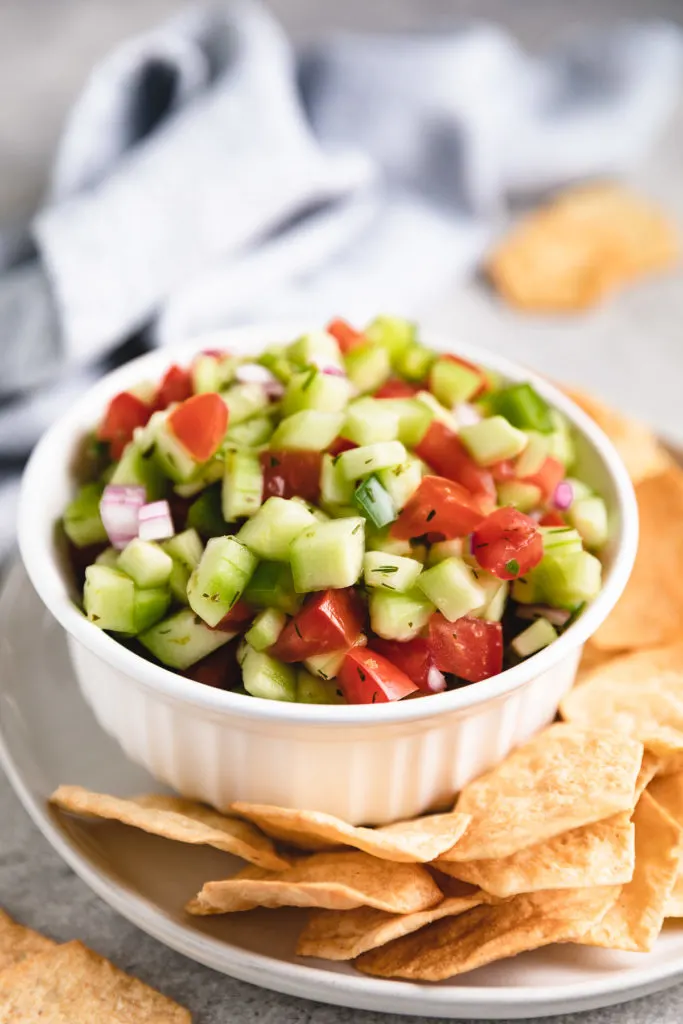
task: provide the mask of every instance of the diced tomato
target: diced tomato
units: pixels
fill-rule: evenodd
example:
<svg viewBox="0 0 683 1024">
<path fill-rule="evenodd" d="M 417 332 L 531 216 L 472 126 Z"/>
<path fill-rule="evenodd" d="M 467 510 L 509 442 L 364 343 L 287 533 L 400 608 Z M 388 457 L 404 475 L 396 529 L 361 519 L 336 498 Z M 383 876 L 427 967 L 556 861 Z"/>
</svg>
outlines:
<svg viewBox="0 0 683 1024">
<path fill-rule="evenodd" d="M 377 652 L 365 648 L 353 647 L 347 654 L 337 677 L 339 685 L 347 701 L 352 704 L 366 704 L 388 702 L 401 699 L 416 691 L 418 687 L 406 674 Z"/>
<path fill-rule="evenodd" d="M 562 463 L 558 460 L 552 457 L 547 457 L 539 470 L 534 474 L 523 478 L 524 482 L 533 484 L 539 487 L 542 493 L 542 497 L 547 501 L 553 497 L 557 485 L 564 479 L 565 473 L 565 469 Z"/>
<path fill-rule="evenodd" d="M 450 354 L 446 354 L 441 357 L 464 367 L 478 376 L 480 380 L 479 386 L 472 396 L 470 400 L 476 399 L 489 390 L 489 381 L 482 369 L 474 364 L 460 357 Z"/>
<path fill-rule="evenodd" d="M 190 372 L 174 363 L 167 371 L 162 380 L 157 392 L 155 403 L 155 408 L 161 410 L 166 408 L 172 403 L 184 401 L 192 395 L 192 380 Z"/>
<path fill-rule="evenodd" d="M 387 380 L 375 393 L 373 397 L 377 399 L 411 398 L 415 396 L 421 389 L 420 385 L 411 383 L 397 378 Z"/>
<path fill-rule="evenodd" d="M 327 326 L 326 331 L 335 338 L 343 354 L 346 354 L 366 341 L 362 332 L 355 329 L 345 320 L 341 318 L 335 318 Z"/>
<path fill-rule="evenodd" d="M 514 463 L 509 458 L 498 462 L 488 467 L 488 468 L 496 483 L 506 482 L 515 478 L 516 474 Z"/>
<path fill-rule="evenodd" d="M 111 455 L 114 460 L 118 460 L 121 456 L 126 445 L 132 440 L 134 430 L 145 425 L 151 416 L 153 409 L 139 398 L 129 392 L 121 392 L 112 399 L 97 432 L 98 439 L 109 442 Z"/>
<path fill-rule="evenodd" d="M 202 350 L 201 355 L 208 356 L 218 360 L 220 360 L 230 354 L 226 350 L 222 349 L 215 349 L 206 349 Z"/>
<path fill-rule="evenodd" d="M 475 497 L 495 502 L 496 490 L 494 478 L 491 471 L 478 465 L 469 454 L 458 436 L 444 424 L 437 420 L 433 420 L 423 438 L 415 449 L 416 454 L 422 459 L 438 474 L 461 485 Z"/>
<path fill-rule="evenodd" d="M 264 474 L 263 499 L 273 496 L 288 498 L 298 496 L 315 503 L 319 496 L 322 455 L 320 452 L 304 450 L 269 450 L 261 453 L 260 458 Z"/>
<path fill-rule="evenodd" d="M 550 527 L 562 527 L 566 526 L 566 520 L 560 512 L 556 511 L 552 511 L 544 513 L 539 522 L 539 526 Z"/>
<path fill-rule="evenodd" d="M 441 613 L 436 612 L 429 621 L 429 643 L 437 666 L 441 671 L 451 673 L 470 682 L 478 682 L 501 672 L 503 663 L 503 637 L 501 623 L 464 616 L 451 623 Z"/>
<path fill-rule="evenodd" d="M 495 511 L 488 516 L 474 530 L 472 538 L 472 552 L 480 566 L 500 579 L 509 580 L 522 576 L 537 565 L 543 557 L 543 542 L 537 523 L 529 516 L 511 507 L 506 506 Z"/>
<path fill-rule="evenodd" d="M 466 489 L 456 482 L 436 476 L 425 476 L 391 528 L 391 535 L 398 539 L 406 540 L 429 533 L 439 534 L 446 539 L 466 536 L 480 523 L 484 515 L 476 501 Z"/>
<path fill-rule="evenodd" d="M 243 632 L 253 619 L 256 613 L 247 603 L 240 599 L 235 604 L 220 621 L 216 626 L 211 628 L 224 632 Z"/>
<path fill-rule="evenodd" d="M 427 640 L 421 637 L 417 637 L 411 640 L 404 642 L 374 638 L 371 643 L 373 649 L 379 653 L 402 671 L 425 692 L 430 693 L 438 692 L 446 687 L 445 681 L 441 673 L 435 664 L 431 648 Z"/>
<path fill-rule="evenodd" d="M 334 652 L 350 647 L 357 642 L 361 634 L 365 617 L 365 610 L 358 594 L 351 588 L 321 592 L 310 596 L 302 608 L 285 627 L 270 652 L 282 661 L 290 663 L 304 660 L 315 655 Z"/>
<path fill-rule="evenodd" d="M 168 425 L 178 439 L 193 457 L 200 462 L 205 462 L 215 454 L 225 435 L 228 423 L 228 409 L 221 397 L 215 393 L 203 393 L 192 396 L 172 411 L 168 419 Z"/>
<path fill-rule="evenodd" d="M 327 450 L 327 453 L 333 456 L 339 455 L 344 452 L 355 448 L 359 446 L 353 442 L 342 437 L 337 437 L 332 443 Z"/>
<path fill-rule="evenodd" d="M 185 676 L 196 681 L 215 688 L 228 689 L 241 685 L 242 681 L 241 670 L 236 657 L 237 641 L 226 644 L 193 665 L 184 672 Z"/>
</svg>

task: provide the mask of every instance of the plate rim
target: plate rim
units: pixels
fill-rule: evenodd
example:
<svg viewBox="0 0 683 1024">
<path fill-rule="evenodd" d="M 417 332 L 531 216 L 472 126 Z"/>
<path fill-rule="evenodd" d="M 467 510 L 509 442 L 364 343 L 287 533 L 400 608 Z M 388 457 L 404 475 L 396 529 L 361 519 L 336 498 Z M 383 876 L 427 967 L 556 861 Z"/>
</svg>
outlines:
<svg viewBox="0 0 683 1024">
<path fill-rule="evenodd" d="M 34 795 L 13 758 L 0 717 L 0 764 L 27 814 L 52 847 L 85 884 L 118 913 L 159 942 L 203 965 L 261 988 L 317 1002 L 379 1012 L 459 1018 L 490 1019 L 499 1012 L 503 1018 L 514 1019 L 561 1014 L 613 1005 L 673 986 L 683 978 L 683 961 L 648 964 L 605 975 L 605 979 L 557 985 L 550 992 L 531 985 L 481 986 L 433 985 L 336 973 L 319 966 L 291 963 L 265 954 L 241 949 L 224 940 L 198 933 L 173 920 L 160 907 L 94 863 L 90 857 L 51 816 L 46 806 Z M 30 584 L 21 562 L 16 558 L 0 583 L 0 612 L 22 577 Z"/>
</svg>

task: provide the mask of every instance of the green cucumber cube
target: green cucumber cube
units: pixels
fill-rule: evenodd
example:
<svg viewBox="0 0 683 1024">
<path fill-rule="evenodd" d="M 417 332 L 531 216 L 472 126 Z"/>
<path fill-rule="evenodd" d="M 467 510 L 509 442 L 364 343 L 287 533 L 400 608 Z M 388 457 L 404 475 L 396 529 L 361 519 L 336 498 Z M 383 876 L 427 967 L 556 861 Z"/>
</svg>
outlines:
<svg viewBox="0 0 683 1024">
<path fill-rule="evenodd" d="M 219 367 L 219 361 L 216 357 L 202 353 L 194 358 L 191 370 L 193 392 L 196 394 L 200 393 L 219 392 L 221 385 Z"/>
<path fill-rule="evenodd" d="M 228 390 L 220 394 L 228 409 L 228 421 L 231 427 L 265 412 L 269 405 L 269 399 L 264 388 L 260 384 L 254 383 L 233 384 Z"/>
<path fill-rule="evenodd" d="M 570 468 L 574 463 L 576 455 L 574 441 L 571 428 L 565 417 L 557 409 L 550 409 L 550 416 L 553 427 L 552 432 L 548 434 L 550 448 L 548 454 L 562 463 L 566 468 Z"/>
<path fill-rule="evenodd" d="M 424 571 L 417 581 L 417 585 L 427 597 L 449 621 L 453 621 L 484 605 L 486 601 L 486 592 L 478 583 L 474 572 L 462 559 L 451 557 Z"/>
<path fill-rule="evenodd" d="M 359 393 L 363 394 L 376 391 L 389 378 L 391 371 L 391 359 L 388 350 L 383 347 L 372 344 L 365 344 L 355 348 L 346 355 L 345 360 L 346 372 L 351 383 Z"/>
<path fill-rule="evenodd" d="M 402 509 L 420 485 L 422 478 L 422 464 L 419 459 L 410 456 L 405 463 L 386 469 L 380 470 L 377 474 L 381 484 L 389 494 L 397 510 Z"/>
<path fill-rule="evenodd" d="M 309 409 L 327 412 L 340 412 L 345 409 L 351 395 L 351 388 L 346 377 L 329 374 L 314 366 L 293 376 L 288 385 L 282 403 L 282 412 L 285 417 L 300 411 Z"/>
<path fill-rule="evenodd" d="M 541 617 L 535 621 L 527 628 L 512 640 L 511 647 L 520 658 L 526 658 L 552 643 L 558 637 L 558 633 L 547 619 Z"/>
<path fill-rule="evenodd" d="M 535 474 L 540 470 L 550 453 L 550 441 L 548 435 L 533 431 L 526 431 L 529 440 L 526 447 L 519 457 L 515 467 L 516 476 L 521 479 Z"/>
<path fill-rule="evenodd" d="M 283 419 L 276 429 L 269 443 L 273 449 L 288 449 L 324 451 L 339 434 L 345 418 L 344 413 L 328 413 L 315 410 L 304 410 Z"/>
<path fill-rule="evenodd" d="M 169 583 L 173 565 L 172 557 L 167 553 L 156 543 L 135 538 L 127 544 L 120 555 L 118 562 L 119 568 L 133 579 L 136 585 L 141 589 L 163 587 Z"/>
<path fill-rule="evenodd" d="M 272 607 L 291 615 L 296 614 L 303 602 L 303 597 L 295 593 L 291 567 L 287 562 L 262 561 L 258 565 L 243 595 L 246 602 L 253 607 L 260 608 Z"/>
<path fill-rule="evenodd" d="M 426 625 L 436 608 L 417 587 L 404 593 L 393 592 L 383 588 L 374 588 L 370 591 L 369 604 L 371 627 L 376 634 L 384 639 L 409 640 L 417 636 Z"/>
<path fill-rule="evenodd" d="M 191 571 L 199 564 L 203 551 L 203 544 L 196 530 L 192 529 L 187 529 L 173 537 L 161 542 L 161 547 L 176 561 Z"/>
<path fill-rule="evenodd" d="M 225 439 L 225 447 L 257 447 L 268 442 L 274 430 L 272 419 L 267 415 L 258 415 L 248 420 L 229 426 Z"/>
<path fill-rule="evenodd" d="M 64 513 L 63 521 L 64 531 L 71 542 L 78 547 L 84 547 L 94 544 L 108 542 L 108 536 L 101 519 L 99 507 L 104 487 L 99 483 L 88 483 L 81 486 L 76 495 L 68 505 Z"/>
<path fill-rule="evenodd" d="M 258 454 L 248 450 L 226 450 L 222 491 L 222 516 L 228 522 L 234 522 L 240 518 L 253 516 L 261 506 L 263 491 L 263 471 Z"/>
<path fill-rule="evenodd" d="M 550 433 L 553 429 L 553 425 L 550 406 L 538 393 L 531 384 L 525 382 L 508 386 L 499 391 L 492 396 L 492 401 L 495 411 L 503 417 L 516 428 L 537 431 L 544 434 Z"/>
<path fill-rule="evenodd" d="M 320 485 L 320 495 L 322 504 L 333 508 L 340 505 L 349 506 L 353 502 L 354 482 L 347 479 L 336 457 L 326 454 L 322 458 Z"/>
<path fill-rule="evenodd" d="M 184 609 L 160 622 L 141 634 L 138 638 L 141 643 L 160 663 L 182 672 L 231 640 L 234 634 L 211 629 L 189 609 Z"/>
<path fill-rule="evenodd" d="M 481 387 L 482 378 L 480 373 L 463 364 L 447 358 L 438 358 L 432 365 L 429 376 L 429 387 L 432 394 L 444 405 L 450 408 L 459 403 L 469 401 Z"/>
<path fill-rule="evenodd" d="M 555 552 L 564 554 L 569 553 L 580 552 L 583 548 L 582 538 L 576 529 L 568 526 L 564 527 L 538 527 L 542 536 L 544 553 Z"/>
<path fill-rule="evenodd" d="M 304 669 L 299 669 L 296 674 L 296 701 L 300 703 L 317 704 L 340 704 L 345 703 L 342 693 L 334 683 L 312 675 Z"/>
<path fill-rule="evenodd" d="M 593 490 L 584 482 L 575 477 L 567 477 L 565 481 L 571 485 L 575 501 L 585 498 L 593 497 Z"/>
<path fill-rule="evenodd" d="M 600 561 L 594 556 L 585 551 L 580 551 L 566 554 L 553 551 L 544 555 L 542 560 L 530 575 L 539 587 L 544 601 L 552 606 L 573 610 L 583 603 L 591 600 L 600 592 L 602 567 Z"/>
<path fill-rule="evenodd" d="M 285 664 L 263 652 L 259 652 L 247 644 L 241 660 L 244 687 L 252 696 L 272 700 L 288 701 L 292 702 L 296 701 L 296 671 L 292 666 Z"/>
<path fill-rule="evenodd" d="M 86 568 L 83 601 L 85 613 L 88 619 L 104 630 L 129 634 L 135 634 L 135 585 L 132 579 L 119 570 L 95 564 Z"/>
<path fill-rule="evenodd" d="M 542 495 L 541 490 L 538 486 L 518 480 L 510 480 L 498 484 L 497 489 L 498 504 L 502 506 L 507 505 L 514 507 L 522 512 L 527 513 L 541 505 Z"/>
<path fill-rule="evenodd" d="M 263 651 L 270 647 L 276 642 L 286 623 L 287 619 L 285 614 L 275 608 L 267 608 L 260 612 L 254 619 L 251 627 L 245 634 L 245 640 L 257 651 Z"/>
<path fill-rule="evenodd" d="M 585 497 L 578 500 L 574 500 L 568 512 L 569 520 L 579 533 L 586 547 L 590 549 L 598 549 L 607 541 L 609 531 L 607 510 L 604 501 L 599 497 Z"/>
<path fill-rule="evenodd" d="M 154 459 L 164 475 L 177 484 L 187 483 L 198 473 L 200 465 L 176 437 L 172 431 L 166 418 L 159 421 L 154 432 Z"/>
<path fill-rule="evenodd" d="M 371 523 L 366 523 L 366 550 L 371 551 L 383 552 L 413 558 L 422 561 L 424 552 L 417 545 L 413 546 L 408 540 L 400 540 L 392 537 L 388 527 L 380 529 L 374 528 Z"/>
<path fill-rule="evenodd" d="M 364 519 L 360 517 L 351 517 L 325 522 L 317 522 L 303 531 L 290 545 L 290 557 L 295 590 L 300 593 L 337 588 L 349 587 L 356 583 L 361 574 L 364 551 Z"/>
<path fill-rule="evenodd" d="M 188 510 L 186 521 L 186 527 L 194 529 L 202 538 L 209 538 L 226 534 L 229 528 L 222 514 L 222 499 L 220 486 L 213 485 L 202 492 L 192 504 Z"/>
<path fill-rule="evenodd" d="M 199 564 L 193 571 L 188 584 L 188 600 L 191 608 L 210 626 L 216 626 L 240 598 L 256 567 L 257 559 L 249 549 L 233 536 L 212 538 L 207 544 Z"/>
<path fill-rule="evenodd" d="M 365 478 L 354 491 L 354 503 L 365 517 L 377 528 L 382 528 L 397 519 L 397 512 L 390 495 L 380 482 L 377 476 L 372 475 Z"/>
<path fill-rule="evenodd" d="M 187 587 L 190 579 L 191 571 L 184 565 L 177 561 L 173 560 L 173 565 L 168 585 L 172 596 L 175 601 L 184 605 L 188 605 Z"/>
<path fill-rule="evenodd" d="M 528 444 L 528 436 L 522 431 L 513 426 L 503 416 L 493 416 L 478 423 L 460 429 L 460 437 L 472 456 L 479 465 L 488 466 L 505 459 L 513 458 L 521 453 Z"/>
<path fill-rule="evenodd" d="M 488 621 L 497 622 L 501 621 L 507 606 L 510 589 L 509 581 L 502 581 L 488 574 L 478 571 L 478 583 L 486 593 L 486 602 L 481 608 L 473 610 L 470 614 L 475 617 Z"/>
<path fill-rule="evenodd" d="M 346 418 L 342 431 L 342 436 L 359 445 L 366 445 L 378 442 L 397 440 L 398 436 L 398 411 L 390 406 L 386 400 L 364 397 L 353 402 L 347 407 Z"/>
<path fill-rule="evenodd" d="M 336 367 L 342 369 L 344 365 L 342 356 L 336 339 L 326 331 L 315 331 L 301 337 L 287 347 L 286 354 L 289 361 L 300 368 L 305 368 L 313 365 L 321 367 Z"/>
<path fill-rule="evenodd" d="M 338 456 L 338 464 L 347 480 L 353 480 L 369 476 L 383 469 L 403 464 L 407 459 L 407 452 L 403 444 L 397 441 L 389 441 L 360 447 L 343 452 Z"/>
<path fill-rule="evenodd" d="M 180 497 L 192 497 L 201 493 L 208 487 L 222 480 L 224 472 L 224 460 L 222 455 L 215 455 L 206 463 L 200 466 L 197 472 L 189 481 L 175 485 L 174 490 Z"/>
<path fill-rule="evenodd" d="M 96 557 L 94 564 L 105 566 L 109 568 L 116 569 L 118 566 L 118 560 L 120 552 L 115 547 L 108 547 Z"/>
<path fill-rule="evenodd" d="M 167 588 L 163 587 L 136 589 L 134 607 L 135 633 L 138 634 L 146 631 L 165 616 L 171 603 L 171 594 Z"/>
<path fill-rule="evenodd" d="M 126 447 L 112 474 L 110 482 L 116 485 L 137 485 L 145 487 L 147 501 L 152 501 L 162 498 L 165 492 L 166 482 L 158 463 L 153 457 L 153 452 L 143 452 L 135 442 L 131 442 Z"/>
<path fill-rule="evenodd" d="M 344 648 L 334 652 L 329 652 L 307 658 L 304 663 L 306 667 L 313 675 L 325 680 L 332 680 L 337 676 L 348 652 L 348 648 Z"/>
<path fill-rule="evenodd" d="M 387 350 L 393 365 L 408 346 L 415 342 L 417 330 L 415 324 L 402 318 L 386 316 L 378 316 L 366 327 L 364 334 L 369 342 L 381 346 Z"/>
<path fill-rule="evenodd" d="M 315 519 L 322 522 L 329 520 L 330 516 L 326 514 L 323 510 L 299 496 L 295 496 L 288 500 L 290 500 L 304 507 L 313 517 Z"/>
<path fill-rule="evenodd" d="M 272 346 L 263 353 L 257 358 L 256 362 L 270 370 L 282 383 L 287 384 L 291 378 L 294 371 L 292 365 L 287 357 L 285 348 L 281 346 Z"/>
<path fill-rule="evenodd" d="M 260 558 L 275 561 L 288 561 L 290 556 L 290 546 L 292 541 L 301 534 L 304 529 L 315 524 L 316 520 L 306 507 L 298 502 L 274 496 L 269 498 L 253 517 L 244 524 L 237 535 L 238 539 Z"/>
<path fill-rule="evenodd" d="M 363 566 L 364 579 L 366 587 L 380 587 L 398 592 L 405 592 L 411 589 L 415 584 L 422 571 L 422 564 L 413 558 L 388 554 L 387 552 L 369 551 L 364 555 Z"/>
<path fill-rule="evenodd" d="M 455 416 L 447 409 L 428 391 L 419 391 L 415 399 L 431 413 L 431 418 L 441 422 L 453 432 L 456 433 L 460 430 L 459 424 Z"/>
<path fill-rule="evenodd" d="M 441 541 L 434 544 L 430 547 L 427 559 L 427 564 L 431 567 L 446 559 L 453 557 L 462 558 L 464 543 L 463 538 L 453 538 L 455 539 Z"/>
<path fill-rule="evenodd" d="M 396 398 L 394 399 L 380 399 L 381 403 L 397 415 L 398 419 L 398 440 L 411 448 L 415 448 L 424 437 L 435 415 L 433 410 L 424 402 L 414 398 Z"/>
<path fill-rule="evenodd" d="M 395 361 L 395 368 L 401 376 L 410 381 L 419 382 L 424 380 L 428 375 L 432 365 L 436 358 L 436 353 L 417 341 L 407 346 L 400 352 Z"/>
</svg>

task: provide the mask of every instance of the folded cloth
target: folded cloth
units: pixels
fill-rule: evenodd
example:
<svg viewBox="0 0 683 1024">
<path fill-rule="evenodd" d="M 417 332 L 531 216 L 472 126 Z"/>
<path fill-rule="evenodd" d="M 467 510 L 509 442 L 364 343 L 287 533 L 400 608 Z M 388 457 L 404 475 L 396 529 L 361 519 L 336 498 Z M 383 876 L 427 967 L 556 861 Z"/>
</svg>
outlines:
<svg viewBox="0 0 683 1024">
<path fill-rule="evenodd" d="M 338 312 L 361 319 L 381 308 L 414 316 L 480 259 L 512 195 L 545 190 L 581 178 L 628 170 L 656 138 L 676 102 L 683 73 L 683 34 L 667 23 L 631 23 L 570 41 L 541 57 L 530 57 L 504 32 L 486 23 L 435 36 L 332 36 L 296 55 L 272 15 L 251 0 L 236 0 L 214 9 L 192 8 L 167 24 L 121 47 L 95 70 L 67 120 L 46 201 L 23 236 L 0 237 L 0 366 L 0 460 L 20 459 L 41 431 L 97 373 L 99 366 L 130 334 L 148 326 L 150 343 L 163 344 L 250 318 L 298 317 L 315 321 Z"/>
</svg>

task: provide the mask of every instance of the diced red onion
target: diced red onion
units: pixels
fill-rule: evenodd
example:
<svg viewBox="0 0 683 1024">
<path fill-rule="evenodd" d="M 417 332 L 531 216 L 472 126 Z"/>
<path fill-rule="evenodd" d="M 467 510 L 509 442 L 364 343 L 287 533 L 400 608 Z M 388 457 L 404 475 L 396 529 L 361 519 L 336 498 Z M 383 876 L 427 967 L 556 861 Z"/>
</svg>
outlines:
<svg viewBox="0 0 683 1024">
<path fill-rule="evenodd" d="M 571 483 L 565 480 L 561 482 L 556 486 L 552 501 L 553 506 L 560 511 L 565 511 L 570 508 L 574 499 L 574 491 Z"/>
<path fill-rule="evenodd" d="M 463 427 L 475 425 L 481 421 L 482 417 L 479 411 L 471 404 L 467 402 L 460 402 L 453 407 L 452 411 L 458 423 L 458 427 Z"/>
<path fill-rule="evenodd" d="M 427 680 L 427 687 L 430 692 L 434 693 L 443 692 L 447 687 L 445 676 L 443 674 L 437 667 L 433 665 L 429 668 Z"/>
<path fill-rule="evenodd" d="M 100 513 L 105 530 L 112 545 L 121 551 L 133 539 L 138 536 L 139 513 L 146 501 L 146 492 L 144 487 L 136 485 L 114 485 L 110 484 L 105 487 L 100 503 Z"/>
<path fill-rule="evenodd" d="M 331 365 L 327 365 L 322 368 L 322 372 L 327 375 L 339 377 L 344 378 L 347 376 L 344 370 L 339 367 Z"/>
<path fill-rule="evenodd" d="M 174 536 L 175 531 L 169 504 L 167 500 L 161 500 L 146 504 L 139 509 L 138 522 L 138 535 L 141 540 L 151 541 L 167 539 Z"/>
<path fill-rule="evenodd" d="M 565 626 L 571 615 L 570 610 L 555 608 L 544 604 L 528 605 L 517 604 L 516 613 L 519 618 L 526 620 L 535 620 L 539 618 L 546 618 L 553 626 Z"/>
<path fill-rule="evenodd" d="M 235 372 L 236 379 L 241 383 L 255 383 L 261 385 L 269 398 L 281 398 L 284 393 L 284 386 L 280 380 L 267 368 L 255 363 L 247 363 L 239 365 Z"/>
</svg>

